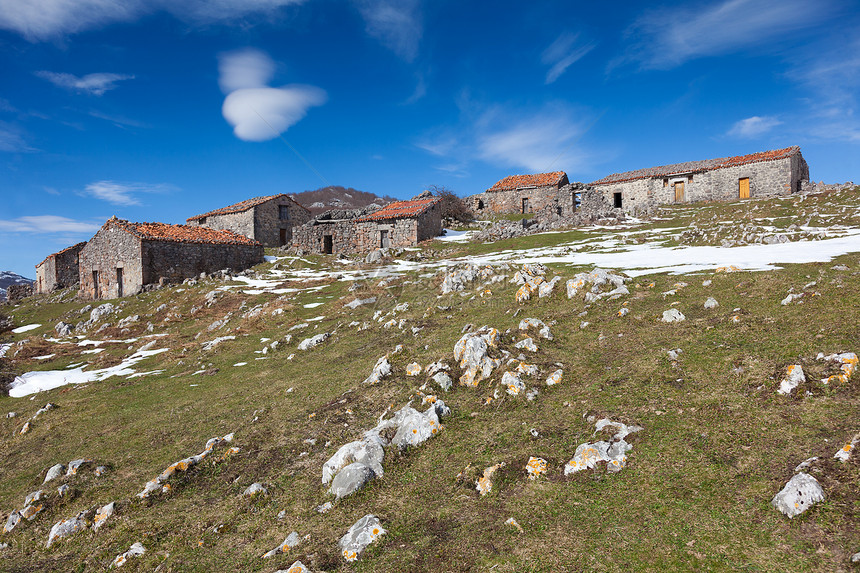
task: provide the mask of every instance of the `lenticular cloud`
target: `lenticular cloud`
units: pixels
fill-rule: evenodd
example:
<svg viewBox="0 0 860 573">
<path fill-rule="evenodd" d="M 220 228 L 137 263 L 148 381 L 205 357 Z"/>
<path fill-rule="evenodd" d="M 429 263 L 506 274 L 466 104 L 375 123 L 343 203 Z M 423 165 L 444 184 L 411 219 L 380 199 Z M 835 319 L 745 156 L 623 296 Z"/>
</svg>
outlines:
<svg viewBox="0 0 860 573">
<path fill-rule="evenodd" d="M 275 65 L 269 56 L 257 50 L 247 49 L 226 54 L 221 57 L 219 65 L 220 76 L 219 83 L 223 91 L 227 94 L 222 107 L 222 115 L 234 129 L 234 134 L 244 141 L 265 141 L 275 138 L 302 119 L 311 107 L 324 104 L 327 98 L 326 92 L 320 88 L 304 85 L 292 85 L 276 88 L 266 86 L 274 73 Z"/>
</svg>

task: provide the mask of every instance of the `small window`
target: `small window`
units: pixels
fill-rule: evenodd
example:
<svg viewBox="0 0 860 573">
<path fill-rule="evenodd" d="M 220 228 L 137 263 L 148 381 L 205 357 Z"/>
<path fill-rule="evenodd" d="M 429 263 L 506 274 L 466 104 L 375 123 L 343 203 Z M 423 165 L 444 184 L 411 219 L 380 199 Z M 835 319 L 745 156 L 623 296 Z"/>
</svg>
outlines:
<svg viewBox="0 0 860 573">
<path fill-rule="evenodd" d="M 693 175 L 691 173 L 687 178 L 688 183 L 692 183 L 693 179 Z"/>
<path fill-rule="evenodd" d="M 207 218 L 205 217 L 201 217 L 203 218 L 199 218 L 197 221 L 199 225 L 205 225 Z"/>
<path fill-rule="evenodd" d="M 280 205 L 279 208 L 279 219 L 285 221 L 290 219 L 290 215 L 289 206 L 285 205 Z"/>
<path fill-rule="evenodd" d="M 663 181 L 663 187 L 668 187 L 669 181 L 669 179 L 668 178 L 664 178 Z"/>
</svg>

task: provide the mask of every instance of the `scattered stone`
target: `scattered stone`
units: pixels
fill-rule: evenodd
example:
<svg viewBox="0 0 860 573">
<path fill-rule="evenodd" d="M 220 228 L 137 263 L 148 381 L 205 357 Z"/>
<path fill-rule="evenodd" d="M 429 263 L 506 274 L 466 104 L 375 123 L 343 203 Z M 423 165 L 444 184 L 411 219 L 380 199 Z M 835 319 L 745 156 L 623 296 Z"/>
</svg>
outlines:
<svg viewBox="0 0 860 573">
<path fill-rule="evenodd" d="M 274 573 L 311 573 L 310 571 L 301 561 L 297 560 L 298 561 L 293 562 L 289 569 L 285 570 L 279 570 Z"/>
<path fill-rule="evenodd" d="M 57 490 L 60 497 L 64 497 L 70 493 L 70 486 L 66 484 L 62 484 L 64 485 L 59 486 Z"/>
<path fill-rule="evenodd" d="M 121 329 L 126 327 L 134 323 L 139 321 L 140 319 L 139 315 L 132 315 L 118 321 L 117 328 Z"/>
<path fill-rule="evenodd" d="M 359 306 L 376 303 L 377 299 L 376 297 L 370 297 L 366 299 L 356 299 L 344 305 L 347 308 L 353 309 L 353 310 Z"/>
<path fill-rule="evenodd" d="M 55 541 L 65 538 L 73 534 L 83 530 L 87 528 L 87 522 L 85 518 L 85 512 L 81 512 L 76 516 L 68 519 L 62 520 L 54 524 L 50 531 L 46 547 L 50 548 Z"/>
<path fill-rule="evenodd" d="M 615 299 L 621 296 L 629 294 L 629 290 L 623 284 L 631 279 L 611 273 L 603 269 L 597 268 L 590 272 L 586 272 L 576 274 L 573 279 L 568 280 L 566 284 L 567 297 L 570 299 L 574 297 L 588 285 L 591 285 L 590 291 L 586 292 L 585 302 L 593 302 L 604 298 Z M 606 292 L 600 292 L 611 286 L 613 288 Z"/>
<path fill-rule="evenodd" d="M 301 540 L 297 532 L 293 530 L 279 546 L 262 555 L 261 558 L 265 559 L 273 557 L 277 555 L 288 553 L 293 548 L 299 545 Z"/>
<path fill-rule="evenodd" d="M 803 298 L 804 293 L 790 293 L 782 300 L 780 304 L 784 306 L 788 305 L 795 301 Z"/>
<path fill-rule="evenodd" d="M 43 483 L 46 483 L 55 479 L 62 476 L 66 468 L 64 464 L 58 463 L 47 470 L 45 478 Z"/>
<path fill-rule="evenodd" d="M 664 311 L 662 317 L 662 321 L 666 323 L 680 322 L 685 320 L 685 316 L 678 310 L 672 307 L 671 309 Z"/>
<path fill-rule="evenodd" d="M 510 526 L 514 528 L 520 532 L 520 533 L 524 533 L 524 531 L 522 527 L 513 517 L 509 517 L 505 522 L 505 524 Z"/>
<path fill-rule="evenodd" d="M 533 339 L 529 337 L 515 344 L 514 346 L 519 349 L 523 349 L 527 350 L 531 352 L 537 352 L 538 348 Z"/>
<path fill-rule="evenodd" d="M 826 356 L 820 353 L 817 358 L 823 360 L 840 363 L 840 374 L 834 375 L 822 380 L 822 384 L 839 383 L 847 383 L 850 378 L 853 374 L 858 364 L 858 358 L 856 354 L 852 352 L 846 352 L 848 353 L 834 354 Z"/>
<path fill-rule="evenodd" d="M 782 513 L 790 518 L 801 514 L 818 502 L 824 500 L 824 492 L 818 481 L 810 475 L 802 472 L 792 477 L 782 490 L 774 496 L 771 504 Z"/>
<path fill-rule="evenodd" d="M 630 312 L 629 308 L 625 307 L 623 307 L 617 312 L 617 316 L 621 317 L 626 316 Z"/>
<path fill-rule="evenodd" d="M 93 521 L 92 529 L 96 531 L 114 514 L 115 510 L 115 502 L 112 502 L 100 508 L 97 511 Z"/>
<path fill-rule="evenodd" d="M 346 466 L 338 472 L 332 481 L 328 492 L 335 495 L 338 500 L 354 493 L 359 490 L 376 477 L 376 473 L 368 466 L 360 462 L 356 462 Z"/>
<path fill-rule="evenodd" d="M 155 491 L 160 489 L 164 492 L 170 490 L 167 480 L 178 472 L 184 472 L 200 463 L 205 459 L 213 452 L 215 448 L 232 442 L 233 434 L 231 433 L 221 437 L 215 437 L 207 441 L 204 451 L 199 454 L 186 458 L 168 466 L 163 472 L 145 484 L 144 488 L 141 492 L 137 494 L 137 498 L 143 499 L 147 498 Z M 224 454 L 221 459 L 239 451 L 237 447 L 230 447 Z"/>
<path fill-rule="evenodd" d="M 116 307 L 110 303 L 104 303 L 91 311 L 90 316 L 90 322 L 93 323 L 105 316 L 113 313 Z"/>
<path fill-rule="evenodd" d="M 140 542 L 136 542 L 125 552 L 117 556 L 111 564 L 109 568 L 119 567 L 125 564 L 129 558 L 143 555 L 146 551 L 144 546 Z"/>
<path fill-rule="evenodd" d="M 333 504 L 330 500 L 316 507 L 315 510 L 319 513 L 324 514 L 331 510 L 333 508 Z"/>
<path fill-rule="evenodd" d="M 513 396 L 517 396 L 525 389 L 525 385 L 516 374 L 506 370 L 502 378 L 502 385 L 506 387 L 506 392 Z"/>
<path fill-rule="evenodd" d="M 786 377 L 780 382 L 780 386 L 777 392 L 784 395 L 790 394 L 793 390 L 806 381 L 806 378 L 801 365 L 791 365 L 787 367 Z"/>
<path fill-rule="evenodd" d="M 532 401 L 536 400 L 539 394 L 539 389 L 537 388 L 533 388 L 526 393 L 526 398 L 528 401 Z"/>
<path fill-rule="evenodd" d="M 347 533 L 339 540 L 338 545 L 346 562 L 352 562 L 356 561 L 367 546 L 386 533 L 386 530 L 382 527 L 378 518 L 371 514 L 367 514 L 350 527 Z"/>
<path fill-rule="evenodd" d="M 632 445 L 628 444 L 624 438 L 631 433 L 643 430 L 640 426 L 628 426 L 622 423 L 612 421 L 607 418 L 603 418 L 595 423 L 595 434 L 609 426 L 618 429 L 610 441 L 601 441 L 593 443 L 582 443 L 577 449 L 573 457 L 565 466 L 564 474 L 568 475 L 586 469 L 592 469 L 600 462 L 607 462 L 607 472 L 618 472 L 626 466 L 627 459 L 626 453 L 632 449 Z"/>
<path fill-rule="evenodd" d="M 308 338 L 299 343 L 298 349 L 304 351 L 308 350 L 319 345 L 329 338 L 332 335 L 329 333 L 322 333 L 309 338 Z"/>
<path fill-rule="evenodd" d="M 560 368 L 551 374 L 546 380 L 546 386 L 552 386 L 561 383 L 563 375 L 563 372 Z"/>
<path fill-rule="evenodd" d="M 841 448 L 837 451 L 834 457 L 841 462 L 847 462 L 850 458 L 852 454 L 858 443 L 860 443 L 860 432 L 853 437 L 851 441 L 847 443 Z"/>
<path fill-rule="evenodd" d="M 551 296 L 556 284 L 561 280 L 561 277 L 557 276 L 550 281 L 541 283 L 538 288 L 539 298 L 543 298 Z"/>
<path fill-rule="evenodd" d="M 529 475 L 529 479 L 534 480 L 547 472 L 547 463 L 544 459 L 536 457 L 530 457 L 526 465 L 526 470 Z"/>
<path fill-rule="evenodd" d="M 715 308 L 719 306 L 719 304 L 716 299 L 712 297 L 708 297 L 705 302 L 704 304 L 704 308 L 707 309 L 711 309 Z"/>
<path fill-rule="evenodd" d="M 385 355 L 378 360 L 369 376 L 364 381 L 365 384 L 377 384 L 391 373 L 391 366 L 388 360 L 388 355 Z"/>
<path fill-rule="evenodd" d="M 267 489 L 259 482 L 255 482 L 248 487 L 243 493 L 243 496 L 250 497 L 254 497 L 258 495 L 267 495 L 268 493 Z"/>
<path fill-rule="evenodd" d="M 408 364 L 406 368 L 406 372 L 408 376 L 416 376 L 420 374 L 423 368 L 416 362 L 411 362 L 413 363 Z"/>
<path fill-rule="evenodd" d="M 58 337 L 65 337 L 71 335 L 72 330 L 74 325 L 61 321 L 54 327 Z"/>
<path fill-rule="evenodd" d="M 476 482 L 476 489 L 480 494 L 482 496 L 486 495 L 492 491 L 493 484 L 491 479 L 493 474 L 500 468 L 505 466 L 505 462 L 501 462 L 484 469 L 483 474 Z"/>
<path fill-rule="evenodd" d="M 77 459 L 69 462 L 68 468 L 66 472 L 66 476 L 68 477 L 76 475 L 79 470 L 85 467 L 89 466 L 93 464 L 93 460 L 87 459 Z"/>
<path fill-rule="evenodd" d="M 672 350 L 667 351 L 667 355 L 669 359 L 673 361 L 677 361 L 682 353 L 683 353 L 683 349 L 677 348 Z"/>
<path fill-rule="evenodd" d="M 10 514 L 3 529 L 4 533 L 8 533 L 14 530 L 14 529 L 20 522 L 22 518 L 21 514 L 18 510 L 13 510 Z"/>
<path fill-rule="evenodd" d="M 446 392 L 450 390 L 453 384 L 451 377 L 445 372 L 438 372 L 432 376 L 432 379 Z"/>
<path fill-rule="evenodd" d="M 227 336 L 218 337 L 210 341 L 202 343 L 201 346 L 204 351 L 210 350 L 222 342 L 230 340 L 234 340 L 236 337 L 231 335 Z"/>
<path fill-rule="evenodd" d="M 463 372 L 459 380 L 461 385 L 476 387 L 480 381 L 490 377 L 493 370 L 501 365 L 501 360 L 491 358 L 488 354 L 489 348 L 498 348 L 499 334 L 497 329 L 484 326 L 474 332 L 465 334 L 454 346 L 454 359 L 459 362 L 459 366 Z"/>
<path fill-rule="evenodd" d="M 518 328 L 521 331 L 527 331 L 531 328 L 538 330 L 539 336 L 547 340 L 553 340 L 554 338 L 548 326 L 544 322 L 539 319 L 533 318 L 527 318 L 520 321 Z"/>
</svg>

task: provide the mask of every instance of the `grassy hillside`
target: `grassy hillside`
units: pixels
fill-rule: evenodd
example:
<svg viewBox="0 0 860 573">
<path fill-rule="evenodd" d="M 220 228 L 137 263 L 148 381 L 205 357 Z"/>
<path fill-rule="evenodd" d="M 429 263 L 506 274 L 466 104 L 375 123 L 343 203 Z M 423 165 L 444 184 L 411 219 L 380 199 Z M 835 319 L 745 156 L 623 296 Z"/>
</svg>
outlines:
<svg viewBox="0 0 860 573">
<path fill-rule="evenodd" d="M 820 384 L 839 367 L 815 356 L 860 351 L 860 255 L 855 251 L 826 262 L 781 265 L 779 270 L 750 272 L 723 268 L 682 275 L 635 272 L 625 296 L 586 303 L 581 292 L 568 300 L 564 282 L 591 268 L 549 263 L 546 278 L 562 277 L 551 296 L 517 303 L 513 278 L 526 248 L 533 252 L 570 242 L 570 253 L 615 252 L 634 245 L 720 245 L 722 241 L 789 231 L 790 224 L 806 225 L 804 242 L 854 232 L 860 189 L 800 199 L 674 207 L 632 229 L 586 229 L 514 239 L 490 245 L 432 243 L 400 257 L 411 262 L 374 269 L 324 257 L 284 258 L 255 268 L 259 282 L 211 278 L 114 301 L 118 309 L 83 331 L 57 341 L 54 324 L 88 319 L 71 292 L 35 297 L 7 309 L 17 325 L 40 324 L 38 328 L 11 336 L 7 357 L 16 371 L 63 370 L 83 362 L 88 370 L 114 366 L 146 344 L 169 349 L 131 366 L 140 376 L 119 375 L 18 398 L 0 396 L 0 514 L 4 519 L 40 487 L 47 494 L 42 512 L 1 537 L 0 568 L 5 571 L 102 571 L 135 541 L 147 550 L 123 566 L 128 571 L 277 571 L 299 559 L 313 571 L 617 571 L 646 570 L 847 571 L 860 547 L 860 455 L 839 463 L 832 455 L 859 431 L 860 375 L 841 383 Z M 321 483 L 322 465 L 340 448 L 408 403 L 421 410 L 424 395 L 436 395 L 452 410 L 435 437 L 406 450 L 386 449 L 383 476 L 338 502 Z M 501 331 L 499 349 L 538 367 L 540 374 L 522 379 L 537 397 L 511 396 L 500 384 L 505 364 L 475 388 L 461 386 L 453 347 L 463 334 L 484 324 Z M 608 473 L 605 465 L 566 476 L 563 469 L 581 443 L 595 441 L 594 420 L 605 418 L 644 428 L 630 436 L 627 467 Z M 769 505 L 799 464 L 818 455 L 809 471 L 825 489 L 825 500 L 791 520 Z M 511 253 L 489 276 L 507 275 L 500 283 L 477 279 L 462 292 L 441 295 L 442 267 L 456 257 L 499 255 Z M 198 465 L 169 479 L 171 490 L 142 500 L 136 494 L 172 463 L 202 451 L 208 439 L 233 432 L 237 452 L 222 459 L 222 447 Z M 353 563 L 345 563 L 336 541 L 365 514 L 377 515 L 386 531 Z M 89 528 L 45 548 L 54 523 L 117 501 L 116 513 L 97 531 Z M 408 363 L 448 362 L 455 385 L 446 393 L 424 375 L 407 376 Z M 554 340 L 534 338 L 538 351 L 518 350 L 520 319 L 534 316 L 550 325 Z M 94 461 L 75 475 L 41 485 L 48 467 L 80 458 Z M 789 365 L 801 364 L 809 380 L 788 397 L 775 392 Z M 377 385 L 363 384 L 379 358 L 388 353 L 394 371 Z M 481 497 L 474 484 L 486 467 L 502 462 L 489 494 Z M 294 530 L 303 540 L 286 554 L 261 558 Z M 547 473 L 531 480 L 525 466 L 532 456 L 547 460 Z M 333 335 L 318 347 L 298 351 L 300 341 L 325 331 Z M 686 321 L 666 324 L 659 319 L 671 307 L 682 311 Z M 251 498 L 241 495 L 255 481 L 264 484 L 269 494 Z M 50 401 L 56 408 L 38 415 L 22 435 L 23 424 Z M 562 383 L 549 387 L 543 381 L 561 367 Z M 350 309 L 344 303 L 374 297 L 377 301 Z M 789 292 L 805 294 L 793 303 L 781 304 Z M 65 482 L 73 493 L 60 498 L 56 488 Z M 136 315 L 140 318 L 120 329 L 119 319 Z M 342 281 L 358 272 L 379 277 Z M 326 514 L 315 509 L 329 500 L 335 504 Z M 395 278 L 380 279 L 396 267 L 403 271 Z M 203 343 L 233 336 L 206 350 Z M 709 296 L 720 306 L 703 308 Z"/>
</svg>

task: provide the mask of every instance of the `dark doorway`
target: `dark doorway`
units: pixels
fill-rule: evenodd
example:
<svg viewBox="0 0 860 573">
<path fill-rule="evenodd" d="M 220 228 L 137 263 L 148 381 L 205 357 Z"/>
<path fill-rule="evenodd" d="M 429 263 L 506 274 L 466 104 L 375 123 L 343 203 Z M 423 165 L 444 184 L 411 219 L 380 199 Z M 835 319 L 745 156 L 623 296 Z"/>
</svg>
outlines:
<svg viewBox="0 0 860 573">
<path fill-rule="evenodd" d="M 123 268 L 116 268 L 117 290 L 117 297 L 124 297 L 123 272 Z"/>
<path fill-rule="evenodd" d="M 93 269 L 92 273 L 93 285 L 93 295 L 95 299 L 100 298 L 99 279 L 99 271 Z"/>
<path fill-rule="evenodd" d="M 287 229 L 281 229 L 279 230 L 280 234 L 279 239 L 279 246 L 283 246 L 287 244 Z"/>
<path fill-rule="evenodd" d="M 613 195 L 614 208 L 622 208 L 622 193 L 620 192 L 615 192 Z"/>
<path fill-rule="evenodd" d="M 389 230 L 380 230 L 380 248 L 390 248 Z"/>
<path fill-rule="evenodd" d="M 323 235 L 323 254 L 333 254 L 333 240 L 332 235 Z"/>
<path fill-rule="evenodd" d="M 483 200 L 479 199 L 477 201 L 477 209 L 480 210 L 484 209 L 484 204 Z"/>
<path fill-rule="evenodd" d="M 527 198 L 523 198 L 522 201 L 522 212 L 523 214 L 528 213 L 530 212 L 529 199 Z"/>
</svg>

